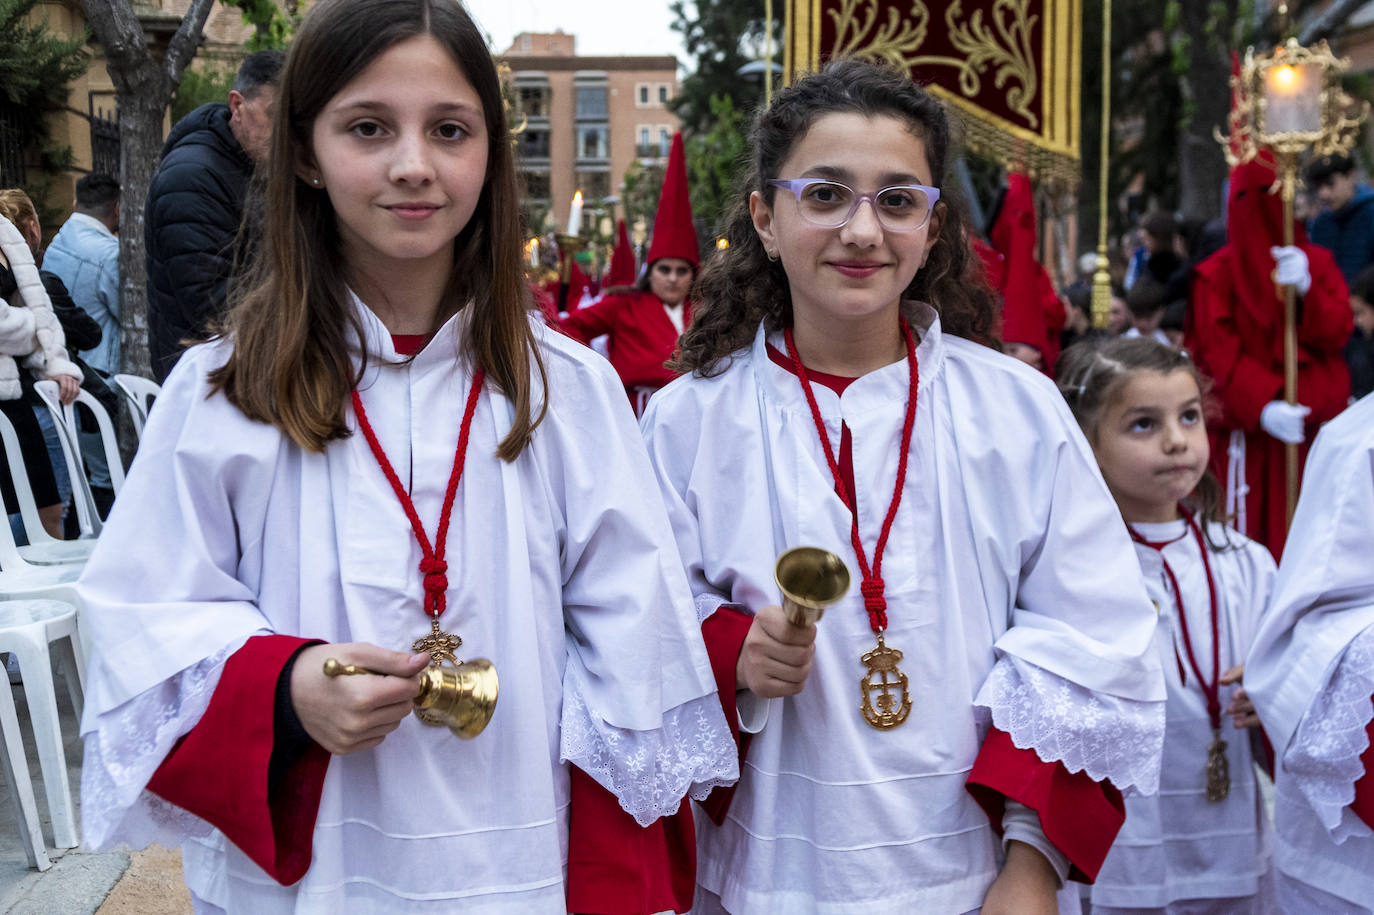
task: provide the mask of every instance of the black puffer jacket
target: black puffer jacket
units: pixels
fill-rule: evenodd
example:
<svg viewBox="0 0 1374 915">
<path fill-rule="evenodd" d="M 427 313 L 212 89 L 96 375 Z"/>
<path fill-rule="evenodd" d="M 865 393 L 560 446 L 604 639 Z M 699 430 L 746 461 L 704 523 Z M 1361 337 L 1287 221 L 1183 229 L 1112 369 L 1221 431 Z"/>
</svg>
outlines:
<svg viewBox="0 0 1374 915">
<path fill-rule="evenodd" d="M 228 280 L 235 260 L 235 246 L 254 165 L 231 132 L 229 106 L 211 102 L 196 109 L 175 124 L 163 148 L 161 163 L 150 187 L 145 210 L 145 236 L 147 260 L 149 343 L 153 374 L 162 383 L 183 350 L 182 339 L 205 339 L 210 323 L 224 314 Z"/>
</svg>

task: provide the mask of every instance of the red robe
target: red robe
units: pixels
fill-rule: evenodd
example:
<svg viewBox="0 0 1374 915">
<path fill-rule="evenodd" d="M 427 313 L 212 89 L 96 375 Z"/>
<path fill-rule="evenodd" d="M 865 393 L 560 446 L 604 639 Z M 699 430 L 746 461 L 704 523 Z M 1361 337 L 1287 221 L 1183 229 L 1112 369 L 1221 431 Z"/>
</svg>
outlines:
<svg viewBox="0 0 1374 915">
<path fill-rule="evenodd" d="M 1223 482 L 1227 479 L 1228 445 L 1233 429 L 1246 433 L 1245 468 L 1249 493 L 1246 500 L 1246 535 L 1268 546 L 1275 557 L 1280 557 L 1287 534 L 1285 444 L 1261 429 L 1258 419 L 1265 404 L 1283 397 L 1284 364 L 1282 311 L 1276 307 L 1265 321 L 1244 305 L 1232 277 L 1237 268 L 1235 249 L 1228 244 L 1195 268 L 1185 345 L 1200 370 L 1215 382 L 1214 392 L 1223 410 L 1218 422 L 1209 423 L 1212 436 L 1212 468 Z M 1300 447 L 1300 460 L 1305 461 L 1307 449 L 1319 426 L 1345 409 L 1350 393 L 1350 378 L 1341 351 L 1353 328 L 1348 289 L 1331 253 L 1322 247 L 1306 243 L 1299 245 L 1308 256 L 1313 285 L 1299 301 L 1297 401 L 1311 408 L 1307 424 L 1307 439 Z"/>
<path fill-rule="evenodd" d="M 570 336 L 584 343 L 604 334 L 609 335 L 608 356 L 626 388 L 632 402 L 637 401 L 635 388 L 657 390 L 679 375 L 663 366 L 676 349 L 679 332 L 665 312 L 663 303 L 650 292 L 638 292 L 625 295 L 608 296 L 586 307 L 569 312 L 559 323 L 559 327 Z M 684 328 L 691 322 L 691 302 L 682 304 Z"/>
</svg>

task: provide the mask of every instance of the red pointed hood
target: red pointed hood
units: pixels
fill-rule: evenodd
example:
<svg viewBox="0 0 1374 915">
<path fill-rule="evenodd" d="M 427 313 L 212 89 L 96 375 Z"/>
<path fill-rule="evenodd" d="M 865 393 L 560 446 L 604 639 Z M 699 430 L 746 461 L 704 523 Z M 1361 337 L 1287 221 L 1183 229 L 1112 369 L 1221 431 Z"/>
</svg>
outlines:
<svg viewBox="0 0 1374 915">
<path fill-rule="evenodd" d="M 603 287 L 628 286 L 635 282 L 635 257 L 624 219 L 618 222 L 618 240 L 612 255 L 607 272 L 603 279 Z"/>
<path fill-rule="evenodd" d="M 1276 265 L 1269 248 L 1283 244 L 1283 207 L 1272 157 L 1263 151 L 1258 157 L 1234 167 L 1230 175 L 1227 215 L 1227 247 L 1231 252 L 1229 263 L 1232 282 L 1241 308 L 1245 309 L 1259 326 L 1278 326 L 1283 312 L 1282 300 L 1272 277 Z M 1307 241 L 1305 232 L 1295 219 L 1294 242 L 1300 245 Z"/>
<path fill-rule="evenodd" d="M 673 138 L 656 216 L 651 244 L 645 261 L 649 264 L 666 257 L 679 258 L 689 261 L 695 268 L 700 266 L 699 248 L 693 223 L 685 163 L 684 147 L 681 132 L 676 132 Z"/>
<path fill-rule="evenodd" d="M 1035 257 L 1037 229 L 1033 192 L 1029 177 L 1013 172 L 1007 178 L 1008 186 L 995 222 L 988 232 L 993 246 L 1002 256 L 1000 292 L 1003 296 L 1003 316 L 1002 339 L 1009 343 L 1018 343 L 1033 347 L 1041 353 L 1043 370 L 1051 374 L 1058 354 L 1058 332 L 1062 325 L 1062 318 L 1055 324 L 1050 317 L 1062 311 L 1048 276 Z M 989 279 L 993 280 L 993 271 L 989 269 Z"/>
</svg>

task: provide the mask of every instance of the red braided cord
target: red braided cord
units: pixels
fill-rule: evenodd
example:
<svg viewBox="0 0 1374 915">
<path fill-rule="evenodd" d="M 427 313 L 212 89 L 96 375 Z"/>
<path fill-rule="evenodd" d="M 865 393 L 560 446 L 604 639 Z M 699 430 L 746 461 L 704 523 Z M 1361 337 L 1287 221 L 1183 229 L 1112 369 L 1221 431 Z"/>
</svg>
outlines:
<svg viewBox="0 0 1374 915">
<path fill-rule="evenodd" d="M 1193 533 L 1201 554 L 1209 590 L 1213 673 L 1210 681 L 1203 676 L 1192 643 L 1183 596 L 1176 576 L 1162 551 L 1163 547 L 1183 538 L 1157 543 L 1146 540 L 1128 524 L 1128 530 L 1133 540 L 1159 551 L 1162 564 L 1178 605 L 1180 627 L 1188 660 L 1206 700 L 1210 722 L 1213 730 L 1221 727 L 1221 708 L 1219 698 L 1220 661 L 1219 642 L 1219 615 L 1216 585 L 1210 564 L 1208 547 L 1202 532 L 1192 515 L 1180 504 L 1179 509 L 1186 523 L 1185 535 L 1189 530 Z M 1182 662 L 1179 658 L 1180 673 L 1182 674 Z"/>
<path fill-rule="evenodd" d="M 856 503 L 847 490 L 806 371 L 798 355 L 790 328 L 784 328 L 784 340 L 796 374 L 799 379 L 819 435 L 828 464 L 835 482 L 836 492 L 851 512 L 851 540 L 862 575 L 861 590 L 872 628 L 876 633 L 887 629 L 886 603 L 880 571 L 884 550 L 902 497 L 916 412 L 919 376 L 914 335 L 904 318 L 899 321 L 906 348 L 909 371 L 909 385 L 894 492 L 875 547 L 874 561 L 871 570 L 860 536 Z"/>
<path fill-rule="evenodd" d="M 356 390 L 351 395 L 352 404 L 361 430 L 375 458 L 397 497 L 410 523 L 422 553 L 419 569 L 424 574 L 423 585 L 425 593 L 424 612 L 437 619 L 445 611 L 447 586 L 445 553 L 448 528 L 457 488 L 463 472 L 471 423 L 484 381 L 484 373 L 478 369 L 473 379 L 461 425 L 453 466 L 446 490 L 436 537 L 437 547 L 431 545 L 411 498 L 406 491 L 380 443 L 368 419 L 360 397 Z"/>
</svg>

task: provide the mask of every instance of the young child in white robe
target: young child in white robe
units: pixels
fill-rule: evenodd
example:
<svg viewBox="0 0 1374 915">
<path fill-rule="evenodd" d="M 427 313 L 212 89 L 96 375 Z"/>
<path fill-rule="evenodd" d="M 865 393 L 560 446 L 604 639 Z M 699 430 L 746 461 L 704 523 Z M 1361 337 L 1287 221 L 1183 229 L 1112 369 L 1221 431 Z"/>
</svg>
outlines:
<svg viewBox="0 0 1374 915">
<path fill-rule="evenodd" d="M 713 795 L 699 818 L 698 913 L 1042 913 L 1078 910 L 1068 874 L 1094 874 L 1121 823 L 1120 790 L 1154 791 L 1163 729 L 1163 682 L 1151 641 L 1156 624 L 1130 544 L 1081 434 L 1049 379 L 977 340 L 994 341 L 991 294 L 975 280 L 957 209 L 939 198 L 951 148 L 944 106 L 902 74 L 866 61 L 845 59 L 779 93 L 754 126 L 748 198 L 738 202 L 728 223 L 729 246 L 703 268 L 697 317 L 680 344 L 682 377 L 655 395 L 641 421 L 717 668 L 727 659 L 747 745 L 738 792 Z M 776 557 L 798 546 L 820 547 L 841 557 L 854 575 L 853 588 L 813 626 L 788 623 L 773 576 Z"/>
<path fill-rule="evenodd" d="M 1303 486 L 1279 568 L 1271 606 L 1251 650 L 1246 672 L 1247 689 L 1263 720 L 1276 755 L 1275 848 L 1279 904 L 1285 915 L 1315 914 L 1366 915 L 1374 911 L 1374 737 L 1374 396 L 1365 396 L 1321 429 L 1308 456 Z"/>
<path fill-rule="evenodd" d="M 1136 547 L 1144 580 L 1161 618 L 1155 640 L 1169 693 L 1159 794 L 1126 797 L 1126 821 L 1091 890 L 1091 912 L 1098 915 L 1260 915 L 1275 911 L 1268 848 L 1268 826 L 1251 752 L 1259 723 L 1240 683 L 1244 661 L 1272 589 L 1276 565 L 1264 546 L 1223 525 L 1219 484 L 1210 472 L 1202 380 L 1188 355 L 1144 338 L 1079 344 L 1063 354 L 1058 371 L 1058 385 L 1084 431 Z"/>
<path fill-rule="evenodd" d="M 655 479 L 620 383 L 606 362 L 532 318 L 522 268 L 517 184 L 498 75 L 481 33 L 456 0 L 328 0 L 311 9 L 296 35 L 278 90 L 259 262 L 238 284 L 224 336 L 186 352 L 155 403 L 131 474 L 80 583 L 81 622 L 92 657 L 84 722 L 83 827 L 87 845 L 181 843 L 187 880 L 197 911 L 565 913 L 571 768 L 578 767 L 643 826 L 734 778 L 738 763 Z M 484 658 L 496 665 L 500 693 L 487 728 L 468 741 L 410 715 L 425 665 Z M 329 658 L 366 670 L 332 678 L 324 673 Z"/>
</svg>

